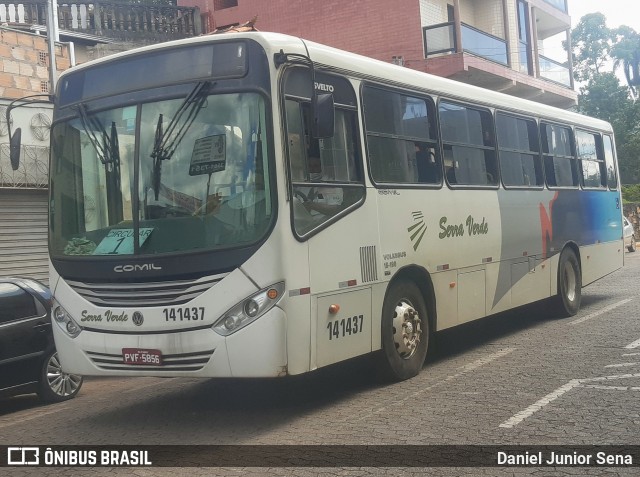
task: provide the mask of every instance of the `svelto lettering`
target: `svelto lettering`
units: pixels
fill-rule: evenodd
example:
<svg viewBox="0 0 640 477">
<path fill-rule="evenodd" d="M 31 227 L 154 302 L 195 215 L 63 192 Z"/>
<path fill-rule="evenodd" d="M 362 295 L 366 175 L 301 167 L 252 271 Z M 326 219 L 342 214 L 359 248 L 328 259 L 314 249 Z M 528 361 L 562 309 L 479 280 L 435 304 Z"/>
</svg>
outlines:
<svg viewBox="0 0 640 477">
<path fill-rule="evenodd" d="M 332 93 L 334 92 L 334 87 L 333 85 L 315 82 L 315 89 L 321 91 Z"/>
</svg>

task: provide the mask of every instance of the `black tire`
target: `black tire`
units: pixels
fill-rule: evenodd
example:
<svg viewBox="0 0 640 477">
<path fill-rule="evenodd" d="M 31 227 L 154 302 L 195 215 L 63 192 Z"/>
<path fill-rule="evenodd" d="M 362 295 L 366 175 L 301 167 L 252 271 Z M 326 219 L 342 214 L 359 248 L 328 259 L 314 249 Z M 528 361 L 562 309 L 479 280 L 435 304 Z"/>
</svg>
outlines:
<svg viewBox="0 0 640 477">
<path fill-rule="evenodd" d="M 66 373 L 62 371 L 59 359 L 56 351 L 54 350 L 47 355 L 43 363 L 38 388 L 38 394 L 41 399 L 46 402 L 63 402 L 76 396 L 82 386 L 83 380 L 82 376 Z"/>
<path fill-rule="evenodd" d="M 635 236 L 632 236 L 631 244 L 628 247 L 628 251 L 631 252 L 635 252 L 636 250 L 636 241 Z"/>
<path fill-rule="evenodd" d="M 385 379 L 395 381 L 401 381 L 416 376 L 422 369 L 427 353 L 430 334 L 430 330 L 427 309 L 422 294 L 417 286 L 411 281 L 400 280 L 391 284 L 387 292 L 383 306 L 381 323 L 382 349 L 382 361 L 380 368 Z M 400 329 L 400 321 L 406 333 L 403 338 Z"/>
<path fill-rule="evenodd" d="M 579 311 L 581 299 L 581 292 L 582 284 L 580 263 L 574 251 L 567 247 L 560 255 L 558 267 L 557 287 L 558 295 L 552 300 L 554 311 L 562 317 L 568 317 L 573 316 Z"/>
</svg>

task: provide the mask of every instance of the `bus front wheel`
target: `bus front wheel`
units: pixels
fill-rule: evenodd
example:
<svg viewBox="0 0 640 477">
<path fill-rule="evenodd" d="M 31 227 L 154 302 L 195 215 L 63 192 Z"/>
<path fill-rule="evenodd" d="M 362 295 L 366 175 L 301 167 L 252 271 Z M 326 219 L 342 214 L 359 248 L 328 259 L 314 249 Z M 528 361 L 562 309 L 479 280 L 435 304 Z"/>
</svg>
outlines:
<svg viewBox="0 0 640 477">
<path fill-rule="evenodd" d="M 385 377 L 394 381 L 402 381 L 417 375 L 421 370 L 426 357 L 429 339 L 429 323 L 425 301 L 418 287 L 411 281 L 400 280 L 391 284 L 387 292 L 383 306 L 382 315 L 382 340 L 383 362 L 381 366 Z"/>
<path fill-rule="evenodd" d="M 582 282 L 581 277 L 581 269 L 579 261 L 574 251 L 567 247 L 560 255 L 558 267 L 558 294 L 554 299 L 554 309 L 563 317 L 567 317 L 574 316 L 578 311 L 580 307 Z"/>
</svg>

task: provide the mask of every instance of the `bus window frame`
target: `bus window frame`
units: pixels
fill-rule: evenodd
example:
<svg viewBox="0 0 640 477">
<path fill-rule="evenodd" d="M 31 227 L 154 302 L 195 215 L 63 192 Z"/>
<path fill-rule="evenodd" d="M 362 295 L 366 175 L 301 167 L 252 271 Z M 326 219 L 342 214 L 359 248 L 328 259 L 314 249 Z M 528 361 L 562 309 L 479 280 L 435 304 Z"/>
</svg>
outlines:
<svg viewBox="0 0 640 477">
<path fill-rule="evenodd" d="M 577 155 L 575 137 L 575 125 L 555 121 L 551 121 L 545 118 L 540 118 L 539 125 L 539 134 L 544 175 L 545 177 L 545 186 L 550 190 L 578 190 L 582 189 L 581 182 L 581 173 L 579 169 L 578 159 Z M 542 139 L 542 131 L 545 124 L 562 128 L 566 128 L 570 131 L 571 137 L 569 143 L 572 155 L 570 156 L 556 156 L 552 154 L 544 152 L 544 143 Z M 571 171 L 577 176 L 577 182 L 575 185 L 567 186 L 549 185 L 545 160 L 545 156 L 549 156 L 553 158 L 558 157 L 571 161 L 575 168 L 576 169 Z"/>
<path fill-rule="evenodd" d="M 363 81 L 360 86 L 359 98 L 362 123 L 362 129 L 364 141 L 364 149 L 366 157 L 367 171 L 370 182 L 377 189 L 383 190 L 400 189 L 424 189 L 435 190 L 442 189 L 444 185 L 444 173 L 442 149 L 437 104 L 437 99 L 426 93 L 413 90 L 394 87 L 389 86 L 385 84 Z M 431 104 L 435 122 L 435 138 L 432 139 L 435 144 L 436 156 L 436 163 L 439 168 L 439 181 L 435 183 L 419 182 L 412 183 L 376 181 L 373 177 L 370 156 L 364 99 L 364 88 L 371 88 L 380 90 L 394 94 L 398 94 L 418 99 L 424 100 L 427 107 Z M 400 140 L 411 141 L 408 138 Z M 416 141 L 421 138 L 415 138 Z"/>
<path fill-rule="evenodd" d="M 350 111 L 354 113 L 354 143 L 357 153 L 354 159 L 356 169 L 360 179 L 358 183 L 349 184 L 337 182 L 342 188 L 358 188 L 362 190 L 361 198 L 306 233 L 301 235 L 297 232 L 294 221 L 294 202 L 293 179 L 291 173 L 291 164 L 286 109 L 286 101 L 291 100 L 295 101 L 301 109 L 305 103 L 311 104 L 311 98 L 286 93 L 285 86 L 288 71 L 293 68 L 306 68 L 300 65 L 291 65 L 281 71 L 278 88 L 279 96 L 281 135 L 284 148 L 284 158 L 287 199 L 290 211 L 290 228 L 296 240 L 300 242 L 305 242 L 314 236 L 362 206 L 366 200 L 367 190 L 364 171 L 362 141 L 360 130 L 359 107 L 336 102 L 334 106 L 335 110 Z M 354 96 L 357 96 L 349 77 L 323 72 L 324 74 L 344 79 L 351 86 Z"/>
<path fill-rule="evenodd" d="M 540 131 L 540 118 L 533 116 L 528 116 L 524 114 L 507 110 L 497 109 L 494 112 L 495 134 L 498 159 L 498 164 L 500 169 L 501 183 L 502 187 L 506 190 L 534 190 L 539 191 L 545 189 L 546 179 L 545 174 Z M 498 139 L 497 118 L 498 114 L 502 114 L 509 117 L 526 121 L 531 121 L 535 124 L 536 130 L 536 137 L 538 144 L 538 148 L 537 159 L 539 168 L 541 183 L 534 185 L 508 185 L 504 183 L 504 176 L 502 173 L 502 165 L 503 163 Z M 516 151 L 521 153 L 525 153 L 525 151 Z"/>
<path fill-rule="evenodd" d="M 582 189 L 592 191 L 608 191 L 608 177 L 606 167 L 606 160 L 604 156 L 604 145 L 601 131 L 587 129 L 582 127 L 574 127 L 574 134 L 575 150 L 577 159 L 580 163 L 579 171 L 580 173 L 580 185 Z M 596 155 L 597 161 L 585 159 L 584 160 L 588 162 L 595 162 L 600 164 L 600 186 L 590 186 L 585 184 L 584 170 L 582 166 L 582 159 L 579 152 L 577 140 L 578 132 L 589 134 L 595 137 Z"/>
<path fill-rule="evenodd" d="M 438 135 L 440 140 L 441 153 L 443 168 L 445 168 L 444 153 L 445 142 L 442 135 L 442 122 L 440 118 L 440 103 L 445 102 L 452 105 L 480 111 L 488 112 L 491 118 L 491 124 L 493 135 L 493 147 L 487 146 L 479 146 L 463 143 L 457 143 L 447 142 L 447 144 L 475 148 L 482 150 L 489 151 L 493 150 L 497 177 L 494 184 L 485 185 L 477 184 L 464 184 L 452 183 L 447 179 L 445 170 L 444 179 L 449 188 L 453 190 L 459 189 L 468 190 L 499 190 L 502 184 L 502 180 L 499 160 L 495 122 L 495 108 L 475 103 L 460 100 L 444 96 L 439 96 L 436 104 L 437 110 Z"/>
<path fill-rule="evenodd" d="M 607 167 L 607 163 L 606 154 L 604 143 L 606 138 L 609 140 L 611 147 L 612 158 L 615 175 L 615 184 L 610 184 L 608 173 L 607 174 L 607 190 L 612 191 L 620 190 L 620 182 L 618 166 L 617 161 L 617 154 L 615 141 L 613 132 L 601 132 L 602 146 L 603 150 L 603 154 L 605 157 L 605 167 Z"/>
</svg>

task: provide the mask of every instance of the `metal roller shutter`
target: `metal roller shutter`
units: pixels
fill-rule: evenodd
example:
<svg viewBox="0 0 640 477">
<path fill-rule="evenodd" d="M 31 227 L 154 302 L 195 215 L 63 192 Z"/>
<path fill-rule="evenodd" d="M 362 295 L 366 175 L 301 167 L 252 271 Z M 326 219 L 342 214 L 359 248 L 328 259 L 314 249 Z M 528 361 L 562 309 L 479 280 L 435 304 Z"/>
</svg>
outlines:
<svg viewBox="0 0 640 477">
<path fill-rule="evenodd" d="M 13 276 L 34 278 L 48 285 L 48 252 L 47 243 L 48 223 L 47 219 L 48 207 L 48 190 L 40 190 L 0 189 L 0 276 Z"/>
</svg>

